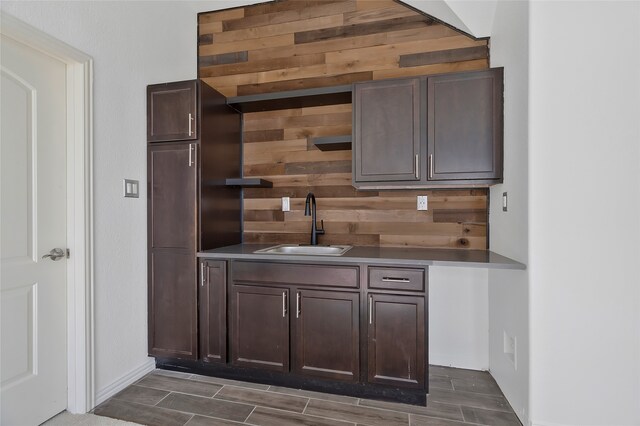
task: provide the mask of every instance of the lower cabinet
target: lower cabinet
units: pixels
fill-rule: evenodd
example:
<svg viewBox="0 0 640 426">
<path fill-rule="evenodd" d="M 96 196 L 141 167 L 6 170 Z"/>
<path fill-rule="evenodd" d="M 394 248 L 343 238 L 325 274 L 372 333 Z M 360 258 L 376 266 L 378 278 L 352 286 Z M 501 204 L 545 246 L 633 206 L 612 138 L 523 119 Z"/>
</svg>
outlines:
<svg viewBox="0 0 640 426">
<path fill-rule="evenodd" d="M 347 292 L 300 290 L 295 292 L 295 319 L 292 319 L 293 338 L 294 344 L 292 351 L 293 371 L 296 373 L 330 379 L 355 382 L 359 380 L 359 294 Z"/>
<path fill-rule="evenodd" d="M 162 357 L 185 359 L 198 359 L 197 314 L 196 265 L 194 252 L 166 249 L 157 249 L 149 252 L 148 331 L 148 350 L 150 355 Z"/>
<path fill-rule="evenodd" d="M 290 373 L 295 383 L 327 382 L 327 389 L 368 389 L 369 395 L 391 395 L 395 392 L 424 396 L 427 389 L 427 375 L 426 269 L 417 267 L 386 267 L 363 265 L 294 264 L 267 262 L 202 260 L 200 264 L 199 307 L 200 358 L 202 362 L 224 364 L 236 374 L 251 374 L 246 367 L 264 370 L 262 377 L 271 377 L 271 372 Z"/>
<path fill-rule="evenodd" d="M 227 313 L 226 290 L 226 261 L 202 261 L 200 265 L 199 308 L 201 359 L 206 362 L 227 362 Z"/>
<path fill-rule="evenodd" d="M 424 388 L 426 383 L 426 345 L 425 298 L 420 296 L 411 296 L 369 293 L 368 358 L 368 382 L 382 384 L 406 387 Z"/>
<path fill-rule="evenodd" d="M 285 372 L 289 370 L 289 323 L 288 300 L 289 290 L 285 288 L 239 285 L 231 285 L 231 312 L 230 317 L 231 361 L 234 365 L 260 368 Z"/>
</svg>

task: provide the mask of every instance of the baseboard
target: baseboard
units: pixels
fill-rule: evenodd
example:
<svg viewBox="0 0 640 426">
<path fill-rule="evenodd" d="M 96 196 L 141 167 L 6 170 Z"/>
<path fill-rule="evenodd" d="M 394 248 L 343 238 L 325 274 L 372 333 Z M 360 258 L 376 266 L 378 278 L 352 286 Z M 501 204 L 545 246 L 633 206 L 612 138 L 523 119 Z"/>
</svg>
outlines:
<svg viewBox="0 0 640 426">
<path fill-rule="evenodd" d="M 119 378 L 109 385 L 97 391 L 95 401 L 97 406 L 133 383 L 156 368 L 155 358 L 149 358 L 143 364 L 133 369 Z"/>
<path fill-rule="evenodd" d="M 579 426 L 584 424 L 585 423 L 575 424 L 557 423 L 547 422 L 543 422 L 531 421 L 529 426 Z M 625 425 L 607 424 L 603 424 L 599 426 L 623 426 Z"/>
</svg>

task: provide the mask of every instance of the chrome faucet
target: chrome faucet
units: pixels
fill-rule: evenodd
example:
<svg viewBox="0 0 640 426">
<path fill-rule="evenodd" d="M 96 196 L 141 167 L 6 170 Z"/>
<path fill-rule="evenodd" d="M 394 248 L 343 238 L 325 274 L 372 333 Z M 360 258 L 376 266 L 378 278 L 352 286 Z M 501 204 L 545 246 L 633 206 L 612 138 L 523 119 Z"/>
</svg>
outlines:
<svg viewBox="0 0 640 426">
<path fill-rule="evenodd" d="M 316 202 L 315 197 L 313 193 L 309 192 L 306 198 L 305 205 L 305 216 L 312 216 L 311 234 L 310 243 L 312 245 L 318 245 L 317 238 L 318 235 L 324 235 L 325 233 L 323 222 L 321 219 L 321 229 L 317 229 L 316 220 Z"/>
</svg>

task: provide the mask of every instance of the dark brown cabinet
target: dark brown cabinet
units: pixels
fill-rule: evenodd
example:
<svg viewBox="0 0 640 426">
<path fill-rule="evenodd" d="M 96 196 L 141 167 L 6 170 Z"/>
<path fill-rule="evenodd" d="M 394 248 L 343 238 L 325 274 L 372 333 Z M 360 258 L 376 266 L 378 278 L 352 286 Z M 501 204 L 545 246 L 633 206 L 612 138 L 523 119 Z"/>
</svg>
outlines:
<svg viewBox="0 0 640 426">
<path fill-rule="evenodd" d="M 232 363 L 239 366 L 248 366 L 287 372 L 291 371 L 300 375 L 355 383 L 360 380 L 360 313 L 359 270 L 356 266 L 309 265 L 265 262 L 233 261 L 230 265 L 231 274 L 230 291 L 231 296 L 230 335 Z"/>
<path fill-rule="evenodd" d="M 393 188 L 436 187 L 440 185 L 471 186 L 485 186 L 501 182 L 503 169 L 503 68 L 404 79 L 374 81 L 354 84 L 353 113 L 353 185 L 360 188 Z"/>
<path fill-rule="evenodd" d="M 292 320 L 294 343 L 292 358 L 293 369 L 295 373 L 337 380 L 354 382 L 359 380 L 359 293 L 327 291 L 297 290 L 295 294 L 295 319 Z"/>
<path fill-rule="evenodd" d="M 502 178 L 503 86 L 503 68 L 497 68 L 488 70 L 435 76 L 427 78 L 427 123 L 428 180 L 433 181 L 468 180 L 498 180 Z"/>
<path fill-rule="evenodd" d="M 193 80 L 147 86 L 147 142 L 156 142 L 198 139 L 197 123 L 198 113 L 198 82 Z"/>
<path fill-rule="evenodd" d="M 369 293 L 368 297 L 369 309 L 368 342 L 368 382 L 373 383 L 405 387 L 420 388 L 425 388 L 427 379 L 426 370 L 426 339 L 425 298 L 421 296 L 413 296 Z"/>
<path fill-rule="evenodd" d="M 148 202 L 149 280 L 148 303 L 149 329 L 149 353 L 156 356 L 197 359 L 197 308 L 196 265 L 195 253 L 197 248 L 195 215 L 197 211 L 197 167 L 189 159 L 196 150 L 195 144 L 181 143 L 153 146 L 148 151 Z"/>
<path fill-rule="evenodd" d="M 226 261 L 219 261 L 207 260 L 200 263 L 199 310 L 199 326 L 201 359 L 206 362 L 227 362 L 227 319 L 226 282 Z"/>
<path fill-rule="evenodd" d="M 416 181 L 420 179 L 419 161 L 420 157 L 420 80 L 416 78 L 408 79 L 377 81 L 354 84 L 353 104 L 354 164 L 353 174 L 355 182 L 400 181 Z"/>
<path fill-rule="evenodd" d="M 214 183 L 240 176 L 241 122 L 239 113 L 226 105 L 226 98 L 199 80 L 148 86 L 148 165 L 147 169 L 148 223 L 148 316 L 149 320 L 148 349 L 150 355 L 167 358 L 198 359 L 198 342 L 204 345 L 200 350 L 207 361 L 223 361 L 226 357 L 225 335 L 219 336 L 219 329 L 226 327 L 215 303 L 221 303 L 220 291 L 225 291 L 224 282 L 219 283 L 213 266 L 209 270 L 210 286 L 201 289 L 201 301 L 207 300 L 211 307 L 210 311 L 200 313 L 208 328 L 208 334 L 198 336 L 198 304 L 197 251 L 239 243 L 241 239 L 241 197 L 239 189 L 221 186 Z"/>
<path fill-rule="evenodd" d="M 289 314 L 288 304 L 289 290 L 285 288 L 254 286 L 235 285 L 231 289 L 231 308 L 230 323 L 231 349 L 231 362 L 236 365 L 286 372 L 289 370 Z"/>
</svg>

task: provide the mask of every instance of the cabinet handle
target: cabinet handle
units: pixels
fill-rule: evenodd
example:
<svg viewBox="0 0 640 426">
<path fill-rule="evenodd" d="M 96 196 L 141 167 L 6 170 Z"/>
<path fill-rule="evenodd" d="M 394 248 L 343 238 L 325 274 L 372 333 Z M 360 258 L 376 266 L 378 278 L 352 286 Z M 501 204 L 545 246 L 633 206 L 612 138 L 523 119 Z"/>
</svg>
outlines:
<svg viewBox="0 0 640 426">
<path fill-rule="evenodd" d="M 192 115 L 190 112 L 188 115 L 188 136 L 192 136 L 193 132 L 192 131 L 192 121 L 194 120 Z"/>
<path fill-rule="evenodd" d="M 433 154 L 429 155 L 429 178 L 433 178 L 433 155 L 431 155 Z"/>
<path fill-rule="evenodd" d="M 297 292 L 296 295 L 296 318 L 300 318 L 299 317 L 301 314 L 300 295 L 300 292 Z"/>
<path fill-rule="evenodd" d="M 282 316 L 283 318 L 286 317 L 287 310 L 286 305 L 286 292 L 283 292 L 282 295 Z"/>
<path fill-rule="evenodd" d="M 404 283 L 410 282 L 410 279 L 406 278 L 399 278 L 387 277 L 383 277 L 382 280 L 383 282 L 387 282 Z"/>
<path fill-rule="evenodd" d="M 417 153 L 415 156 L 415 177 L 417 181 L 419 178 L 419 156 Z"/>
<path fill-rule="evenodd" d="M 372 296 L 370 294 L 369 299 L 369 324 L 372 324 L 372 320 L 373 308 Z"/>
<path fill-rule="evenodd" d="M 205 282 L 205 264 L 203 261 L 201 264 L 201 287 L 203 287 Z"/>
</svg>

